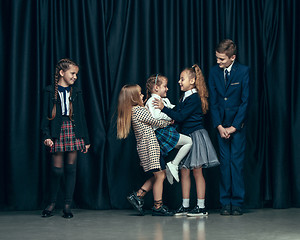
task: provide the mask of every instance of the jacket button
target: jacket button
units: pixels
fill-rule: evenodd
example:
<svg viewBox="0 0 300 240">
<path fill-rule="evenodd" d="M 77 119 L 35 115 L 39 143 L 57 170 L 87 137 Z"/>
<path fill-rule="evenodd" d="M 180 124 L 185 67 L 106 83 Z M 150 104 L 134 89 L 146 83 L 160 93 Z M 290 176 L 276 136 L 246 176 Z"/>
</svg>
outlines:
<svg viewBox="0 0 300 240">
<path fill-rule="evenodd" d="M 225 96 L 224 100 L 227 101 L 227 98 Z"/>
</svg>

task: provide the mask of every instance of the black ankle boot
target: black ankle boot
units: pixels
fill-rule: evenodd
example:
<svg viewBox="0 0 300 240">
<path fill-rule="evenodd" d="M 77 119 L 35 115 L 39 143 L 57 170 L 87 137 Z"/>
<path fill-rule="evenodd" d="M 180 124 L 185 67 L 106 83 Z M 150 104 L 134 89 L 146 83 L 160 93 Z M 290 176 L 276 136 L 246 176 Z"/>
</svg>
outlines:
<svg viewBox="0 0 300 240">
<path fill-rule="evenodd" d="M 46 207 L 42 212 L 41 217 L 45 217 L 45 218 L 53 216 L 53 212 L 55 208 L 55 203 L 52 203 Z"/>
<path fill-rule="evenodd" d="M 63 217 L 66 218 L 73 218 L 73 214 L 72 214 L 71 210 L 68 210 L 68 211 L 64 209 L 63 212 Z"/>
<path fill-rule="evenodd" d="M 136 193 L 137 192 L 134 192 L 128 196 L 127 195 L 127 199 L 130 203 L 140 214 L 140 215 L 144 215 L 144 210 L 142 208 L 144 204 L 144 200 L 143 199 L 138 197 Z"/>
<path fill-rule="evenodd" d="M 73 215 L 71 211 L 71 207 L 70 204 L 66 204 L 63 210 L 63 217 L 66 218 L 73 218 Z"/>
</svg>

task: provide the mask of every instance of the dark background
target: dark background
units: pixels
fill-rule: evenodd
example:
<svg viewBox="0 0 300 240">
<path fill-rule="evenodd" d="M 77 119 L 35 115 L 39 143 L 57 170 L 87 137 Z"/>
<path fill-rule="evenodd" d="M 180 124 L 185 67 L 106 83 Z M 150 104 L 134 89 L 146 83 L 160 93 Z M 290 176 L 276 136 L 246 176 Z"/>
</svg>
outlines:
<svg viewBox="0 0 300 240">
<path fill-rule="evenodd" d="M 295 0 L 99 0 L 1 0 L 0 5 L 0 95 L 1 99 L 0 203 L 0 210 L 30 210 L 46 207 L 49 169 L 49 155 L 42 144 L 40 130 L 42 89 L 53 81 L 55 66 L 59 59 L 69 57 L 80 65 L 79 80 L 75 83 L 83 89 L 87 121 L 92 145 L 88 154 L 79 154 L 76 188 L 74 198 L 74 207 L 93 209 L 121 209 L 130 207 L 126 199 L 127 194 L 141 186 L 144 177 L 136 151 L 135 139 L 132 132 L 127 140 L 116 140 L 116 114 L 118 93 L 125 83 L 138 83 L 144 90 L 147 77 L 155 73 L 160 73 L 168 77 L 169 97 L 172 103 L 177 103 L 181 95 L 177 82 L 181 71 L 195 63 L 199 64 L 207 80 L 210 67 L 215 64 L 214 46 L 224 38 L 232 38 L 238 45 L 237 60 L 251 68 L 251 94 L 248 115 L 246 156 L 245 160 L 246 208 L 272 207 L 277 208 L 300 207 L 300 109 L 299 92 L 300 88 L 299 65 L 300 48 L 299 43 L 300 2 Z M 218 190 L 219 168 L 204 170 L 207 185 L 206 206 L 210 209 L 218 208 Z M 181 188 L 179 182 L 171 186 L 165 182 L 164 203 L 175 209 L 181 202 Z M 214 144 L 217 149 L 216 132 L 211 126 L 209 113 L 204 121 Z M 151 192 L 146 199 L 146 207 L 151 207 L 153 197 Z M 196 196 L 194 187 L 191 197 L 195 203 Z"/>
</svg>

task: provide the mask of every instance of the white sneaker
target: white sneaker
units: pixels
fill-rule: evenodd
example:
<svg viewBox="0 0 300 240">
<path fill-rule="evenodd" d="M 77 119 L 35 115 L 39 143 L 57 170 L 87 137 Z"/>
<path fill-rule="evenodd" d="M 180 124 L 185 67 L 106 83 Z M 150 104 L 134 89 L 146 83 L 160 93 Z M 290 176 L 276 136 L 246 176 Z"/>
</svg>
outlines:
<svg viewBox="0 0 300 240">
<path fill-rule="evenodd" d="M 173 177 L 174 177 L 177 182 L 179 182 L 178 166 L 173 164 L 172 162 L 169 162 L 168 161 L 167 166 Z"/>
<path fill-rule="evenodd" d="M 172 186 L 173 182 L 173 177 L 167 165 L 166 167 L 166 176 L 168 181 Z"/>
</svg>

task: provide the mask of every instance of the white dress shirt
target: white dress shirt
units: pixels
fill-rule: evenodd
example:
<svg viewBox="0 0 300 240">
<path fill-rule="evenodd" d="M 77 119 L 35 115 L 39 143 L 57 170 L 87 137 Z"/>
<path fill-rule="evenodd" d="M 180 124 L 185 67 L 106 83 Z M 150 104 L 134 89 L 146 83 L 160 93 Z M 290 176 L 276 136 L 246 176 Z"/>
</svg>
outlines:
<svg viewBox="0 0 300 240">
<path fill-rule="evenodd" d="M 184 101 L 186 98 L 195 93 L 197 93 L 197 89 L 196 88 L 192 88 L 194 89 L 189 90 L 184 93 L 184 96 L 182 101 Z"/>
<path fill-rule="evenodd" d="M 147 101 L 145 106 L 149 111 L 154 118 L 158 120 L 165 120 L 169 121 L 173 120 L 159 109 L 160 108 L 155 108 L 154 104 L 153 106 L 153 101 L 156 99 L 162 99 L 163 102 L 166 107 L 170 108 L 174 108 L 176 106 L 172 104 L 168 98 L 162 98 L 158 95 L 153 93 L 149 99 Z M 154 131 L 155 130 L 159 127 L 153 127 Z"/>
</svg>

